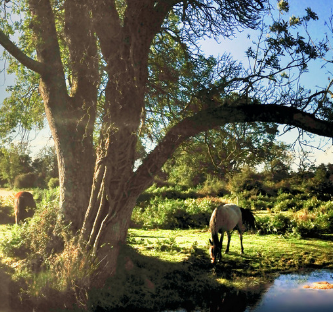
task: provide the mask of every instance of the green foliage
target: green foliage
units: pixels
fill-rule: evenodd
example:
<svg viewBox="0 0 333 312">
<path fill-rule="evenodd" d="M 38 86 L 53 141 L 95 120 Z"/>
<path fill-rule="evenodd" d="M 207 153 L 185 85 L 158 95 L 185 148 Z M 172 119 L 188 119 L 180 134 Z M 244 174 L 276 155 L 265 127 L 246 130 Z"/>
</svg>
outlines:
<svg viewBox="0 0 333 312">
<path fill-rule="evenodd" d="M 48 183 L 48 187 L 51 189 L 55 188 L 59 186 L 59 178 L 51 178 Z"/>
<path fill-rule="evenodd" d="M 25 174 L 17 175 L 14 180 L 14 187 L 19 189 L 26 188 L 32 188 L 36 186 L 35 183 L 37 178 L 35 173 L 27 173 Z"/>
<path fill-rule="evenodd" d="M 45 258 L 50 255 L 55 244 L 53 244 L 57 239 L 57 243 L 61 240 L 60 237 L 64 237 L 65 233 L 61 232 L 54 233 L 55 226 L 58 212 L 59 194 L 59 190 L 57 189 L 50 191 L 34 190 L 34 197 L 37 203 L 37 208 L 34 215 L 31 219 L 27 219 L 22 225 L 18 225 L 8 226 L 7 231 L 5 231 L 5 238 L 0 243 L 1 249 L 3 253 L 9 256 L 14 255 L 23 258 L 28 254 L 33 255 L 38 254 Z"/>
<path fill-rule="evenodd" d="M 183 186 L 166 186 L 159 188 L 155 185 L 148 189 L 148 192 L 143 194 L 133 212 L 132 219 L 133 224 L 147 228 L 173 229 L 204 228 L 208 226 L 210 217 L 214 208 L 226 202 L 231 202 L 236 203 L 241 207 L 250 209 L 257 211 L 265 210 L 270 213 L 264 216 L 260 213 L 256 215 L 257 229 L 258 233 L 263 234 L 296 235 L 294 236 L 309 237 L 332 233 L 333 225 L 333 203 L 319 200 L 310 194 L 302 193 L 298 193 L 294 195 L 290 193 L 284 193 L 280 190 L 276 192 L 279 196 L 264 195 L 258 192 L 244 191 L 236 195 L 227 195 L 222 198 L 206 197 L 200 198 L 208 193 L 212 193 L 212 189 L 215 183 L 207 184 L 200 188 L 196 193 L 194 189 L 187 189 Z M 219 184 L 216 180 L 216 184 L 222 186 L 223 183 Z"/>
<path fill-rule="evenodd" d="M 274 207 L 274 211 L 277 212 L 286 211 L 291 210 L 296 211 L 301 207 L 302 203 L 301 203 L 294 198 L 290 198 L 292 199 L 279 200 L 281 201 L 278 200 Z"/>
<path fill-rule="evenodd" d="M 287 216 L 283 214 L 278 214 L 273 217 L 268 216 L 260 217 L 256 217 L 256 226 L 259 234 L 281 234 L 283 235 L 292 231 L 292 227 L 293 225 L 292 221 L 289 216 Z"/>
<path fill-rule="evenodd" d="M 164 171 L 169 175 L 169 181 L 173 183 L 177 183 L 190 186 L 196 186 L 205 182 L 207 178 L 215 178 L 220 180 L 224 180 L 238 172 L 243 168 L 253 168 L 261 164 L 265 164 L 271 171 L 271 175 L 276 179 L 284 176 L 289 167 L 285 160 L 289 160 L 287 154 L 288 146 L 281 143 L 275 143 L 274 140 L 277 132 L 275 124 L 266 124 L 252 123 L 237 125 L 233 124 L 227 125 L 225 127 L 207 131 L 203 134 L 198 135 L 185 143 L 177 149 L 172 159 L 169 160 L 164 167 Z"/>
<path fill-rule="evenodd" d="M 280 213 L 272 215 L 260 216 L 256 216 L 257 229 L 260 234 L 270 234 L 293 235 L 304 237 L 316 237 L 323 234 L 333 234 L 333 202 L 328 202 L 326 203 L 322 202 L 315 206 L 308 206 L 307 208 L 303 208 L 295 213 L 289 214 Z M 306 206 L 309 201 L 305 201 L 304 206 Z"/>
<path fill-rule="evenodd" d="M 208 175 L 200 190 L 198 191 L 200 194 L 204 194 L 210 196 L 222 197 L 230 192 L 227 190 L 227 186 L 225 181 L 222 181 L 215 177 L 210 175 Z"/>
<path fill-rule="evenodd" d="M 146 228 L 175 229 L 173 228 L 189 228 L 204 227 L 208 225 L 211 214 L 214 208 L 222 203 L 206 198 L 200 199 L 188 199 L 184 200 L 178 199 L 164 199 L 160 197 L 154 197 L 143 207 L 135 207 L 132 216 L 132 220 L 135 224 L 140 225 Z"/>
<path fill-rule="evenodd" d="M 250 168 L 246 167 L 242 169 L 240 173 L 235 174 L 229 181 L 229 188 L 232 192 L 237 193 L 242 193 L 243 191 L 247 191 L 254 190 L 258 193 L 264 192 L 263 191 L 263 185 L 261 181 L 263 180 L 261 175 L 255 172 Z"/>
<path fill-rule="evenodd" d="M 21 226 L 15 225 L 11 226 L 7 226 L 6 230 L 5 230 L 0 243 L 0 247 L 1 251 L 5 256 L 12 257 L 22 257 L 22 258 L 26 256 L 29 250 L 25 240 L 26 238 L 26 231 L 29 224 L 25 223 Z"/>
<path fill-rule="evenodd" d="M 46 182 L 53 178 L 58 178 L 58 171 L 57 160 L 54 148 L 43 148 L 33 161 L 31 157 L 28 153 L 29 151 L 26 144 L 21 144 L 17 145 L 11 144 L 6 148 L 4 147 L 0 149 L 0 185 L 6 182 L 12 187 L 21 188 L 30 188 L 34 187 L 45 188 L 47 184 Z"/>
<path fill-rule="evenodd" d="M 319 197 L 321 199 L 326 200 L 330 199 L 333 194 L 333 166 L 332 164 L 328 164 L 326 165 L 322 164 L 315 168 L 314 169 L 314 175 L 308 182 L 305 187 L 308 192 Z"/>
<path fill-rule="evenodd" d="M 27 153 L 27 149 L 26 145 L 17 145 L 11 144 L 8 148 L 4 148 L 4 147 L 0 149 L 0 175 L 2 179 L 6 181 L 11 186 L 15 185 L 14 184 L 15 177 L 21 174 L 32 172 L 31 163 L 31 157 Z"/>
<path fill-rule="evenodd" d="M 155 183 L 153 185 L 140 195 L 137 201 L 137 205 L 143 206 L 147 203 L 148 203 L 150 199 L 156 197 L 160 197 L 166 199 L 179 199 L 196 198 L 201 196 L 197 193 L 195 189 L 186 187 L 187 186 L 179 185 L 167 185 L 162 187 L 158 187 Z"/>
</svg>

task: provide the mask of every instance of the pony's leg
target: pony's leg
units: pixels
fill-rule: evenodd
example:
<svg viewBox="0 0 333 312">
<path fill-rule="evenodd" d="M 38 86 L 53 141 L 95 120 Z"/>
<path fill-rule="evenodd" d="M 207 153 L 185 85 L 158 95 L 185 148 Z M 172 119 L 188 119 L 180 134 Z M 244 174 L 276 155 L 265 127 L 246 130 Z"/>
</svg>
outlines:
<svg viewBox="0 0 333 312">
<path fill-rule="evenodd" d="M 243 242 L 242 231 L 239 229 L 238 229 L 240 241 L 241 247 L 241 254 L 244 254 Z"/>
<path fill-rule="evenodd" d="M 228 242 L 227 243 L 227 247 L 225 251 L 225 253 L 228 253 L 229 251 L 230 242 L 231 238 L 231 232 L 229 231 L 227 231 Z"/>
<path fill-rule="evenodd" d="M 222 249 L 224 235 L 224 231 L 223 233 L 222 231 L 220 239 L 219 254 L 219 258 L 221 262 L 222 260 L 222 253 L 221 255 Z"/>
</svg>

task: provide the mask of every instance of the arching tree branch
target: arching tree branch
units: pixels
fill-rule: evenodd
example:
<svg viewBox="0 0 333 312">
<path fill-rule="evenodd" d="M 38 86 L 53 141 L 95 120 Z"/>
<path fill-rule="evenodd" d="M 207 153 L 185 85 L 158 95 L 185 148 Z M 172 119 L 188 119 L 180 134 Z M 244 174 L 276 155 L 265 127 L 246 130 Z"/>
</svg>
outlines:
<svg viewBox="0 0 333 312">
<path fill-rule="evenodd" d="M 187 139 L 200 133 L 218 126 L 223 126 L 228 123 L 259 122 L 271 122 L 291 125 L 321 136 L 333 137 L 333 122 L 318 119 L 311 114 L 307 113 L 295 108 L 273 104 L 262 105 L 262 104 L 242 104 L 235 106 L 221 106 L 204 110 L 197 113 L 193 116 L 184 119 L 170 129 L 164 138 L 146 158 L 136 172 L 132 180 L 132 191 L 139 194 L 152 184 L 153 178 L 176 149 L 177 147 Z"/>
</svg>

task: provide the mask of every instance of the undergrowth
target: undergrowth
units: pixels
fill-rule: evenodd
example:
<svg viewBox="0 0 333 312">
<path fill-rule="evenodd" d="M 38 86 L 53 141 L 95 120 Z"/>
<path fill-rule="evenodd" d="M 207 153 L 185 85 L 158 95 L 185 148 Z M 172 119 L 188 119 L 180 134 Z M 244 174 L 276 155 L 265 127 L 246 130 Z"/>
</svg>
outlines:
<svg viewBox="0 0 333 312">
<path fill-rule="evenodd" d="M 131 248 L 125 246 L 119 259 L 117 273 L 102 290 L 94 290 L 88 287 L 98 265 L 87 255 L 83 254 L 77 243 L 77 238 L 72 235 L 67 226 L 61 225 L 55 228 L 58 212 L 59 193 L 57 189 L 48 191 L 35 190 L 34 194 L 37 204 L 35 216 L 20 225 L 7 225 L 1 233 L 0 250 L 2 261 L 14 270 L 13 277 L 22 290 L 20 300 L 32 302 L 37 311 L 50 306 L 58 307 L 59 302 L 63 306 L 90 311 L 112 311 L 138 309 L 144 310 L 175 309 L 179 307 L 193 308 L 201 302 L 201 306 L 209 307 L 214 291 L 229 290 L 235 287 L 234 280 L 239 282 L 290 267 L 295 268 L 314 265 L 317 256 L 308 251 L 302 252 L 297 257 L 291 250 L 290 255 L 262 251 L 262 246 L 251 246 L 257 239 L 264 246 L 269 245 L 276 235 L 294 239 L 316 237 L 327 234 L 333 233 L 333 201 L 320 201 L 316 197 L 303 194 L 294 195 L 281 193 L 276 197 L 258 194 L 229 195 L 221 198 L 199 195 L 192 189 L 166 187 L 161 189 L 155 188 L 149 190 L 149 195 L 141 198 L 134 210 L 132 220 L 135 225 L 147 229 L 152 229 L 154 237 L 144 238 L 147 232 L 137 237 L 129 234 L 128 242 Z M 212 268 L 208 256 L 208 224 L 212 211 L 218 206 L 229 201 L 253 210 L 256 216 L 258 235 L 245 236 L 244 241 L 247 256 L 243 257 L 227 256 L 222 267 Z M 182 239 L 192 242 L 184 246 L 177 237 L 175 229 L 202 229 L 190 235 L 201 236 L 204 243 L 199 245 L 184 230 Z M 163 236 L 157 229 L 172 229 L 175 235 Z M 261 237 L 268 234 L 275 234 L 265 242 Z M 54 301 L 51 305 L 49 297 Z"/>
</svg>

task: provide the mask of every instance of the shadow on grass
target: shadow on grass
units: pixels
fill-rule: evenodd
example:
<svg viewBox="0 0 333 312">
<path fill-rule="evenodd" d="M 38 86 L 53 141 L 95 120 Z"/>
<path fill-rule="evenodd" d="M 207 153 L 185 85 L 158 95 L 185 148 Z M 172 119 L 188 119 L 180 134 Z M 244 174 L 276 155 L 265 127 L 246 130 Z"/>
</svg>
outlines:
<svg viewBox="0 0 333 312">
<path fill-rule="evenodd" d="M 222 270 L 225 276 L 233 276 L 233 263 L 229 262 L 225 265 L 219 264 L 215 267 L 212 266 L 204 250 L 195 248 L 187 260 L 181 263 L 172 263 L 139 254 L 133 248 L 126 246 L 122 250 L 116 275 L 108 281 L 104 288 L 90 291 L 90 297 L 88 305 L 94 311 L 102 312 L 107 311 L 158 311 L 184 309 L 188 311 L 231 311 L 240 312 L 245 311 L 246 307 L 255 305 L 261 298 L 262 291 L 242 291 L 219 284 L 216 280 L 217 275 L 221 275 Z M 242 266 L 247 266 L 245 261 Z"/>
<path fill-rule="evenodd" d="M 13 281 L 11 277 L 11 269 L 1 264 L 0 267 L 0 312 L 28 312 L 33 311 L 32 303 L 28 301 L 24 300 L 22 302 L 20 295 L 21 289 L 21 285 L 18 283 Z"/>
<path fill-rule="evenodd" d="M 190 311 L 228 311 L 243 312 L 249 306 L 253 306 L 261 299 L 263 287 L 255 290 L 241 291 L 218 283 L 216 279 L 222 276 L 231 280 L 236 273 L 239 277 L 251 275 L 246 268 L 251 259 L 241 260 L 228 259 L 215 267 L 211 265 L 206 251 L 199 248 L 193 248 L 188 258 L 180 263 L 173 263 L 140 254 L 133 248 L 127 245 L 122 248 L 118 261 L 118 267 L 115 276 L 109 279 L 104 287 L 100 289 L 84 289 L 78 280 L 75 290 L 69 288 L 65 293 L 51 289 L 43 289 L 43 298 L 29 298 L 21 293 L 20 300 L 17 295 L 20 288 L 25 288 L 23 279 L 19 284 L 12 282 L 9 274 L 0 271 L 0 278 L 7 282 L 4 291 L 0 288 L 1 294 L 7 294 L 6 298 L 0 297 L 0 312 L 25 311 L 43 312 L 54 311 L 87 311 L 91 312 L 138 311 L 155 311 L 176 310 L 180 308 Z M 81 299 L 84 304 L 78 307 L 77 303 Z"/>
</svg>

